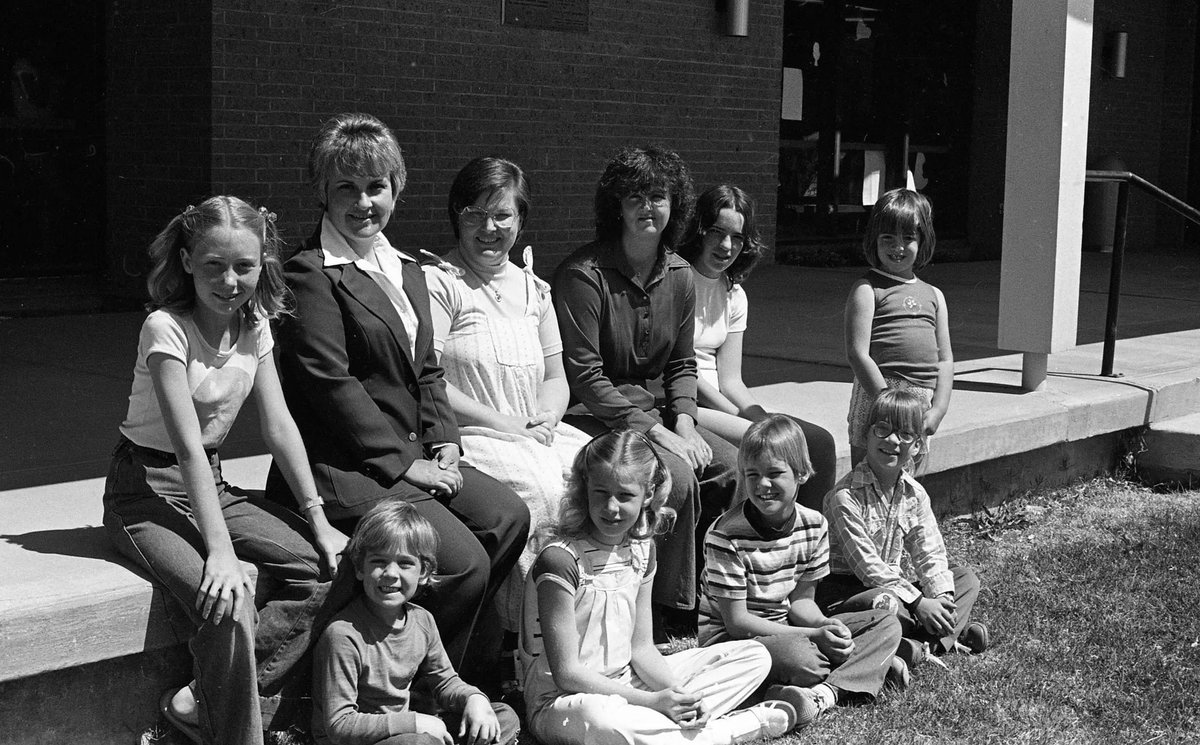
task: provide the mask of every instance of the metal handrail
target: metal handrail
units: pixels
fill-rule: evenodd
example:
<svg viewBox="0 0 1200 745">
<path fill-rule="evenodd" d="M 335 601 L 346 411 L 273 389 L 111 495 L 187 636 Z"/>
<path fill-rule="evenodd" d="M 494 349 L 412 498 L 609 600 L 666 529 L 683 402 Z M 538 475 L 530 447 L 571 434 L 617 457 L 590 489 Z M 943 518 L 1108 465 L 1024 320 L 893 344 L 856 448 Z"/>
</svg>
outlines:
<svg viewBox="0 0 1200 745">
<path fill-rule="evenodd" d="M 1117 320 L 1127 227 L 1129 188 L 1131 183 L 1196 225 L 1200 225 L 1200 211 L 1132 172 L 1089 170 L 1085 172 L 1085 180 L 1095 182 L 1114 182 L 1118 183 L 1117 208 L 1109 286 L 1101 375 L 1114 378 L 1113 369 L 1117 328 Z"/>
</svg>

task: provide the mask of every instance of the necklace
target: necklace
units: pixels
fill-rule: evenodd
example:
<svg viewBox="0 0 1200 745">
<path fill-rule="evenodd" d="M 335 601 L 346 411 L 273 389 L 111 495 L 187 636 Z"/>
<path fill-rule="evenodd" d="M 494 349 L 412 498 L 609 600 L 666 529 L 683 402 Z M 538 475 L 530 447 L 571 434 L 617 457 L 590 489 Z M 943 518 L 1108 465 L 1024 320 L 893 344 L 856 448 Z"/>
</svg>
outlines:
<svg viewBox="0 0 1200 745">
<path fill-rule="evenodd" d="M 492 284 L 490 280 L 486 279 L 473 268 L 465 259 L 462 264 L 467 270 L 479 280 L 482 286 L 493 294 L 497 303 L 502 302 L 502 296 L 500 290 Z"/>
</svg>

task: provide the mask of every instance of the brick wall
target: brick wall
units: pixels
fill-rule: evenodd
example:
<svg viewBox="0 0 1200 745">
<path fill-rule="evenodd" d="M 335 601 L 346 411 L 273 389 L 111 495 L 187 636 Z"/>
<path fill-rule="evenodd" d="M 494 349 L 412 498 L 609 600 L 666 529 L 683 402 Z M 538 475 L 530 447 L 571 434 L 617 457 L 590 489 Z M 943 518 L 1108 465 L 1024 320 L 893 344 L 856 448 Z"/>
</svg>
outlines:
<svg viewBox="0 0 1200 745">
<path fill-rule="evenodd" d="M 1186 197 L 1189 162 L 1189 139 L 1191 127 L 1191 100 L 1197 5 L 1189 0 L 1101 0 L 1096 3 L 1094 22 L 1094 45 L 1088 151 L 1089 166 L 1106 155 L 1116 155 L 1128 169 L 1177 196 Z M 1128 229 L 1128 247 L 1137 250 L 1177 248 L 1182 232 L 1182 220 L 1135 189 L 1132 193 Z M 1129 35 L 1125 79 L 1113 79 L 1101 69 L 1101 52 L 1107 33 L 1125 30 Z"/>
<path fill-rule="evenodd" d="M 432 0 L 274 3 L 215 0 L 212 16 L 212 187 L 264 202 L 280 215 L 283 232 L 291 242 L 309 234 L 318 217 L 316 201 L 303 181 L 308 142 L 323 120 L 341 111 L 360 110 L 378 115 L 396 131 L 408 164 L 410 182 L 387 234 L 402 248 L 442 251 L 453 243 L 443 208 L 453 174 L 473 156 L 491 154 L 511 158 L 529 172 L 534 188 L 534 205 L 522 243 L 534 245 L 543 274 L 594 234 L 591 203 L 597 178 L 607 158 L 623 144 L 658 141 L 676 148 L 691 166 L 699 188 L 724 179 L 741 185 L 760 199 L 764 232 L 773 236 L 777 174 L 782 2 L 752 2 L 748 38 L 724 37 L 713 0 L 590 0 L 589 32 L 574 33 L 500 25 L 501 0 Z"/>
<path fill-rule="evenodd" d="M 145 248 L 173 215 L 208 195 L 212 187 L 210 168 L 212 134 L 210 12 L 207 2 L 165 3 L 148 0 L 124 0 L 107 4 L 106 35 L 107 73 L 107 158 L 106 165 L 108 288 L 112 294 L 140 296 L 144 292 Z"/>
</svg>

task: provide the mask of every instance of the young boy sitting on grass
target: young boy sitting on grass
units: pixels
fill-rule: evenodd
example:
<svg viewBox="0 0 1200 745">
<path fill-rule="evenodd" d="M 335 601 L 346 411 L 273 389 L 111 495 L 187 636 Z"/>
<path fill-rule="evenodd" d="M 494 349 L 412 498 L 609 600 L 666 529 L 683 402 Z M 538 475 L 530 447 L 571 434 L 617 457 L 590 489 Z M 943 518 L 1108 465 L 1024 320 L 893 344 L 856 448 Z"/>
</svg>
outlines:
<svg viewBox="0 0 1200 745">
<path fill-rule="evenodd" d="M 884 606 L 897 612 L 905 637 L 900 653 L 911 665 L 923 658 L 927 643 L 937 655 L 959 648 L 972 653 L 985 652 L 990 642 L 985 624 L 970 621 L 970 614 L 981 585 L 973 569 L 965 566 L 949 567 L 945 545 L 926 491 L 904 468 L 923 447 L 925 401 L 909 391 L 885 389 L 870 407 L 866 457 L 842 479 L 824 499 L 823 511 L 831 532 L 830 575 L 818 586 L 817 601 L 828 613 Z"/>
<path fill-rule="evenodd" d="M 703 541 L 706 561 L 699 612 L 699 644 L 706 645 L 731 639 L 755 639 L 768 649 L 773 663 L 765 696 L 790 702 L 797 711 L 797 726 L 807 725 L 833 704 L 872 701 L 889 677 L 900 687 L 908 685 L 908 666 L 894 655 L 902 633 L 897 619 L 888 611 L 870 609 L 828 617 L 817 607 L 813 597 L 819 581 L 828 573 L 829 535 L 822 515 L 797 503 L 797 489 L 813 474 L 802 429 L 791 417 L 774 414 L 752 425 L 743 436 L 738 458 L 738 493 L 734 505 L 716 520 Z"/>
<path fill-rule="evenodd" d="M 315 651 L 313 737 L 317 745 L 487 745 L 511 745 L 520 729 L 516 714 L 506 704 L 492 703 L 480 690 L 462 681 L 451 665 L 430 612 L 411 602 L 421 589 L 433 583 L 439 537 L 430 523 L 406 502 L 397 499 L 380 502 L 360 522 L 345 552 L 364 590 L 342 610 L 324 632 Z M 440 717 L 410 711 L 410 687 L 414 680 L 425 680 L 438 704 L 460 722 L 455 738 Z"/>
</svg>

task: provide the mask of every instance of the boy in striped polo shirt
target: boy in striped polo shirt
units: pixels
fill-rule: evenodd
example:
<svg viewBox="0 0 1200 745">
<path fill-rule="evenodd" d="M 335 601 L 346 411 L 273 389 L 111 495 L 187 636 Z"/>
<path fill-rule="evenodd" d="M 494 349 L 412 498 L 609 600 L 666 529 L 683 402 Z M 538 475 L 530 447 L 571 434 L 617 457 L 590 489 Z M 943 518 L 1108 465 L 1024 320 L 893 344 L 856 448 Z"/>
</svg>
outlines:
<svg viewBox="0 0 1200 745">
<path fill-rule="evenodd" d="M 797 726 L 809 723 L 837 702 L 872 700 L 889 678 L 902 687 L 908 684 L 908 666 L 894 655 L 902 632 L 895 616 L 885 608 L 825 617 L 814 601 L 816 585 L 828 573 L 829 543 L 827 524 L 821 514 L 796 503 L 797 488 L 813 474 L 803 432 L 792 418 L 775 414 L 750 426 L 743 438 L 738 459 L 738 499 L 708 530 L 704 544 L 706 562 L 699 611 L 699 644 L 706 645 L 733 639 L 755 639 L 768 648 L 773 662 L 766 696 L 791 702 L 798 712 Z"/>
</svg>

